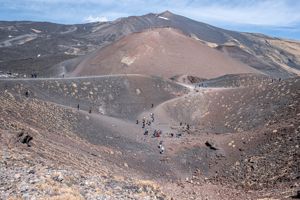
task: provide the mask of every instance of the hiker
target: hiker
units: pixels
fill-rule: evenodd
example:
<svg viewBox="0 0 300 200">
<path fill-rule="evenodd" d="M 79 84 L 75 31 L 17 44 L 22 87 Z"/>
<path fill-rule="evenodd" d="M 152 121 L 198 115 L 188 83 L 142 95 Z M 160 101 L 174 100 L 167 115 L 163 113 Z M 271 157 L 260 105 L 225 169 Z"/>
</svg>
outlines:
<svg viewBox="0 0 300 200">
<path fill-rule="evenodd" d="M 89 112 L 90 115 L 92 113 L 92 109 L 90 107 Z"/>
<path fill-rule="evenodd" d="M 136 120 L 136 124 L 139 124 L 139 122 L 140 121 Z"/>
<path fill-rule="evenodd" d="M 144 133 L 144 135 L 148 135 L 149 132 L 147 128 Z"/>
<path fill-rule="evenodd" d="M 160 130 L 154 130 L 153 137 L 160 137 Z"/>
<path fill-rule="evenodd" d="M 164 146 L 161 146 L 160 150 L 160 154 L 163 154 L 165 149 Z"/>
<path fill-rule="evenodd" d="M 163 145 L 159 143 L 158 148 L 160 149 L 162 146 Z"/>
<path fill-rule="evenodd" d="M 79 103 L 77 106 L 78 111 L 80 108 Z"/>
<path fill-rule="evenodd" d="M 160 145 L 158 146 L 160 150 L 160 154 L 163 154 L 165 149 L 163 145 L 162 144 L 158 144 Z"/>
<path fill-rule="evenodd" d="M 155 107 L 154 106 L 154 104 L 151 104 L 151 108 Z"/>
<path fill-rule="evenodd" d="M 161 130 L 158 130 L 156 133 L 156 137 L 160 137 L 161 133 Z"/>
<path fill-rule="evenodd" d="M 29 92 L 27 90 L 25 93 L 26 98 L 27 97 L 29 97 Z"/>
<path fill-rule="evenodd" d="M 150 116 L 152 120 L 153 123 L 154 121 L 154 113 L 150 113 Z"/>
</svg>

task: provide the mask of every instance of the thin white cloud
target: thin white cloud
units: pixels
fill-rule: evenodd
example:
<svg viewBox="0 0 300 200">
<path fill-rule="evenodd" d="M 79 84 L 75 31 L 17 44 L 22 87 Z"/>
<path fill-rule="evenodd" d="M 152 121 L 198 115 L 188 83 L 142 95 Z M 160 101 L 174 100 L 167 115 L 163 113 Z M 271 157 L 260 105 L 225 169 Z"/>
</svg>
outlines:
<svg viewBox="0 0 300 200">
<path fill-rule="evenodd" d="M 269 26 L 293 26 L 300 23 L 300 1 L 292 0 L 203 0 L 169 0 L 165 1 L 157 0 L 78 0 L 16 0 L 12 1 L 8 0 L 0 0 L 2 4 L 2 10 L 6 8 L 14 12 L 21 11 L 31 16 L 38 16 L 42 13 L 49 19 L 53 21 L 57 21 L 77 23 L 87 18 L 85 21 L 94 21 L 105 20 L 96 15 L 99 13 L 111 20 L 132 15 L 139 15 L 154 12 L 161 12 L 165 10 L 170 10 L 175 13 L 201 21 L 213 24 L 237 24 L 246 25 Z"/>
<path fill-rule="evenodd" d="M 108 21 L 107 17 L 101 16 L 93 16 L 91 15 L 87 17 L 84 19 L 84 22 L 92 23 L 93 22 L 107 22 Z"/>
<path fill-rule="evenodd" d="M 222 22 L 240 24 L 245 24 L 263 26 L 292 26 L 300 23 L 300 19 L 299 4 L 284 0 L 272 1 L 274 0 L 263 0 L 259 1 L 243 1 L 224 4 L 224 1 L 222 4 L 214 3 L 203 5 L 197 6 L 197 3 L 190 5 L 184 10 L 178 7 L 174 11 L 182 14 L 188 16 L 192 17 L 198 20 L 203 20 L 209 22 Z"/>
</svg>

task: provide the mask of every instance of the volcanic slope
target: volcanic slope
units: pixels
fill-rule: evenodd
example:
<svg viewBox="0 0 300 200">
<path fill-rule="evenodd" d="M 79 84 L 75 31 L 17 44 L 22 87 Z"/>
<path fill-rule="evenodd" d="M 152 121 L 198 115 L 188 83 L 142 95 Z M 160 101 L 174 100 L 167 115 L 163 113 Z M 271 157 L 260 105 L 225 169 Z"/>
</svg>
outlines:
<svg viewBox="0 0 300 200">
<path fill-rule="evenodd" d="M 228 133 L 245 131 L 257 128 L 272 123 L 282 117 L 287 115 L 291 110 L 298 111 L 300 107 L 298 98 L 299 94 L 300 82 L 299 78 L 295 78 L 287 81 L 282 81 L 270 79 L 254 79 L 261 84 L 258 85 L 226 88 L 221 87 L 207 88 L 200 87 L 196 89 L 198 92 L 165 102 L 156 107 L 158 113 L 157 118 L 161 113 L 162 119 L 173 119 L 176 123 L 183 122 L 187 122 L 205 132 Z"/>
<path fill-rule="evenodd" d="M 35 79 L 9 79 L 0 81 L 3 89 L 13 89 L 17 91 L 21 94 L 28 92 L 28 95 L 33 97 L 63 105 L 70 107 L 75 107 L 79 104 L 81 110 L 91 111 L 94 113 L 131 120 L 136 118 L 137 115 L 147 109 L 152 105 L 156 105 L 174 97 L 182 95 L 189 91 L 188 89 L 171 81 L 165 80 L 158 77 L 154 77 L 143 75 L 132 75 L 117 75 L 88 77 L 70 78 L 46 79 L 47 78 Z"/>
<path fill-rule="evenodd" d="M 140 126 L 135 124 L 138 115 L 146 110 L 151 109 L 152 105 L 156 105 L 170 99 L 187 93 L 188 89 L 175 83 L 155 77 L 150 77 L 142 75 L 123 75 L 118 76 L 91 77 L 71 79 L 25 79 L 21 80 L 9 79 L 0 81 L 1 89 L 3 96 L 1 105 L 2 109 L 1 122 L 6 128 L 6 122 L 15 122 L 34 129 L 44 130 L 47 132 L 57 132 L 65 136 L 65 132 L 74 134 L 92 144 L 122 152 L 121 154 L 117 154 L 118 159 L 112 159 L 112 163 L 127 163 L 135 169 L 135 172 L 141 170 L 141 174 L 149 177 L 154 176 L 158 178 L 169 173 L 167 176 L 175 177 L 170 169 L 167 165 L 160 165 L 159 158 L 157 151 L 156 140 L 148 142 L 142 140 L 143 130 Z M 146 165 L 153 166 L 157 164 L 163 168 L 157 167 L 150 168 Z M 153 172 L 147 172 L 149 170 Z"/>
<path fill-rule="evenodd" d="M 186 36 L 179 31 L 171 28 L 162 28 L 160 29 L 152 29 L 143 32 L 130 35 L 103 49 L 97 51 L 88 56 L 71 72 L 70 76 L 100 75 L 115 74 L 144 74 L 160 76 L 166 78 L 170 78 L 177 75 L 187 74 L 204 78 L 211 78 L 227 74 L 246 73 L 259 73 L 258 71 L 240 62 L 236 61 L 222 53 L 207 46 L 192 38 Z"/>
<path fill-rule="evenodd" d="M 104 116 L 94 115 L 87 112 L 30 97 L 26 98 L 18 86 L 18 89 L 8 90 L 1 92 L 0 100 L 2 109 L 0 111 L 0 122 L 1 165 L 0 172 L 1 180 L 0 197 L 4 199 L 15 198 L 23 199 L 27 197 L 42 199 L 95 199 L 99 198 L 116 199 L 165 199 L 176 198 L 172 192 L 163 191 L 163 186 L 167 183 L 172 183 L 172 190 L 183 191 L 182 184 L 178 176 L 174 172 L 174 161 L 169 163 L 169 156 L 159 155 L 157 147 L 158 139 L 142 136 L 140 126 L 131 123 L 125 123 L 112 118 L 106 121 L 107 128 L 102 127 Z M 214 186 L 207 191 L 202 189 L 197 189 L 201 194 L 194 193 L 202 198 L 208 195 L 217 199 L 217 193 L 222 193 L 222 199 L 244 198 L 250 195 L 231 189 Z M 93 137 L 89 138 L 91 127 L 95 129 Z M 187 199 L 193 195 L 192 193 L 186 197 L 181 199 Z M 28 188 L 25 190 L 18 189 L 24 187 Z M 79 129 L 80 125 L 84 129 Z M 31 141 L 27 139 L 32 137 Z"/>
<path fill-rule="evenodd" d="M 196 173 L 201 177 L 208 177 L 217 182 L 229 183 L 249 189 L 280 188 L 287 193 L 290 187 L 296 189 L 299 177 L 299 173 L 300 117 L 300 78 L 295 78 L 284 81 L 275 81 L 271 79 L 261 80 L 261 84 L 252 86 L 237 88 L 197 88 L 197 92 L 170 100 L 156 107 L 154 111 L 157 120 L 162 124 L 169 123 L 170 131 L 180 130 L 186 138 L 185 142 L 170 141 L 166 147 L 167 149 L 171 148 L 174 154 L 179 154 L 178 157 L 185 157 L 191 168 L 198 168 Z M 194 154 L 202 155 L 200 149 L 206 146 L 209 150 L 208 154 L 198 157 Z M 197 174 L 192 182 L 198 181 Z M 186 124 L 190 124 L 188 130 Z"/>
<path fill-rule="evenodd" d="M 279 80 L 275 78 L 261 74 L 229 74 L 223 76 L 207 80 L 202 80 L 195 83 L 193 84 L 195 85 L 201 87 L 199 86 L 206 87 L 217 87 L 224 88 L 229 87 L 227 88 L 238 87 L 257 86 L 262 84 L 265 83 L 275 82 Z"/>
<path fill-rule="evenodd" d="M 27 197 L 41 199 L 96 199 L 100 197 L 114 199 L 128 199 L 132 197 L 141 199 L 148 195 L 151 200 L 157 196 L 165 197 L 162 193 L 158 194 L 157 186 L 150 181 L 144 181 L 132 178 L 139 176 L 137 170 L 147 168 L 142 163 L 138 151 L 148 152 L 146 157 L 154 162 L 147 164 L 153 166 L 159 162 L 150 146 L 139 144 L 135 138 L 137 133 L 132 131 L 132 126 L 111 118 L 105 121 L 102 116 L 96 116 L 85 111 L 77 111 L 77 109 L 62 106 L 30 97 L 23 99 L 23 94 L 19 95 L 8 89 L 6 92 L 1 92 L 0 100 L 1 104 L 0 133 L 1 154 L 0 169 L 1 184 L 0 199 L 26 199 Z M 155 173 L 158 168 L 154 166 L 152 174 L 157 174 L 161 171 L 170 171 L 164 168 Z M 148 188 L 146 192 L 135 190 L 140 187 Z M 95 129 L 91 138 L 91 126 Z M 135 136 L 124 135 L 127 131 Z M 118 130 L 121 125 L 122 135 Z M 27 190 L 19 190 L 24 186 Z M 134 173 L 129 172 L 134 168 Z M 131 155 L 131 159 L 127 156 Z"/>
<path fill-rule="evenodd" d="M 181 85 L 155 77 L 141 75 L 113 76 L 51 79 L 8 79 L 0 81 L 1 90 L 0 133 L 3 159 L 0 176 L 5 181 L 0 187 L 2 198 L 7 198 L 6 194 L 17 195 L 27 194 L 43 198 L 69 192 L 84 198 L 96 199 L 100 194 L 113 199 L 142 199 L 141 195 L 150 196 L 147 198 L 176 199 L 206 198 L 217 199 L 255 199 L 259 197 L 281 197 L 294 194 L 296 186 L 299 139 L 299 78 L 275 82 L 263 80 L 260 85 L 237 88 L 199 88 L 186 94 L 189 90 Z M 144 116 L 149 121 L 151 111 L 156 119 L 148 126 L 149 134 L 145 135 L 141 122 Z M 255 190 L 254 192 L 234 189 L 232 184 Z M 158 145 L 161 140 L 165 148 L 164 154 L 159 153 Z M 159 138 L 153 136 L 154 129 L 164 131 Z M 273 164 L 268 173 L 263 170 L 268 162 Z M 27 134 L 34 138 L 26 146 Z M 17 189 L 25 185 L 31 190 L 25 191 Z M 261 183 L 267 190 L 256 190 Z M 54 186 L 65 190 L 55 189 L 56 193 L 52 191 Z M 148 178 L 156 184 L 145 182 Z M 19 179 L 28 181 L 29 186 Z M 285 148 L 281 144 L 287 145 L 291 148 Z M 276 157 L 280 162 L 273 161 Z M 249 171 L 254 167 L 256 171 Z M 76 104 L 80 105 L 79 111 Z"/>
</svg>

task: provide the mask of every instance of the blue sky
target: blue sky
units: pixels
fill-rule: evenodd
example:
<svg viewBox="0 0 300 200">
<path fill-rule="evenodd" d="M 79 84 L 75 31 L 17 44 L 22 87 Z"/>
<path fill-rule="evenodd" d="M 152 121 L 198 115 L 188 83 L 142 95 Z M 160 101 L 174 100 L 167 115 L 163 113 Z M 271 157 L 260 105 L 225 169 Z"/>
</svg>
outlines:
<svg viewBox="0 0 300 200">
<path fill-rule="evenodd" d="M 47 21 L 66 24 L 81 23 L 96 21 L 114 20 L 120 17 L 124 17 L 134 15 L 143 15 L 151 12 L 158 13 L 168 10 L 174 13 L 181 15 L 216 26 L 233 30 L 252 32 L 259 32 L 274 36 L 300 40 L 300 1 L 296 0 L 196 0 L 105 0 L 0 0 L 0 20 L 20 20 Z"/>
</svg>

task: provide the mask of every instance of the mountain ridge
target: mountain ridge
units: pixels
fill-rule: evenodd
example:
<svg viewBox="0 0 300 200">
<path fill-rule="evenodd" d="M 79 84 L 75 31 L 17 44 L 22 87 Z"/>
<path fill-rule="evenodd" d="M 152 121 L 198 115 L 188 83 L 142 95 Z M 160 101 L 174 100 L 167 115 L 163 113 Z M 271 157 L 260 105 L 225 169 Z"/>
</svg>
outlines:
<svg viewBox="0 0 300 200">
<path fill-rule="evenodd" d="M 65 65 L 64 61 L 71 63 L 67 60 L 85 55 L 111 44 L 130 34 L 153 28 L 158 28 L 169 27 L 180 30 L 188 36 L 197 38 L 204 42 L 213 44 L 216 47 L 229 43 L 238 47 L 242 46 L 244 49 L 233 52 L 226 52 L 229 56 L 250 66 L 264 73 L 274 77 L 288 78 L 299 74 L 300 66 L 300 55 L 290 50 L 293 49 L 300 49 L 300 43 L 296 42 L 290 47 L 289 41 L 273 38 L 269 36 L 259 34 L 236 32 L 216 27 L 168 12 L 156 14 L 152 13 L 140 16 L 133 16 L 119 19 L 110 22 L 67 25 L 63 25 L 44 22 L 28 22 L 24 23 L 16 22 L 0 22 L 0 71 L 7 72 L 14 72 L 24 75 L 29 75 L 34 71 L 38 71 L 41 76 L 61 76 L 63 72 L 57 71 L 55 65 Z M 251 57 L 251 63 L 243 58 L 243 50 L 248 52 Z M 20 63 L 19 59 L 26 59 Z"/>
</svg>

